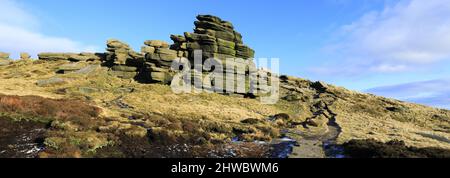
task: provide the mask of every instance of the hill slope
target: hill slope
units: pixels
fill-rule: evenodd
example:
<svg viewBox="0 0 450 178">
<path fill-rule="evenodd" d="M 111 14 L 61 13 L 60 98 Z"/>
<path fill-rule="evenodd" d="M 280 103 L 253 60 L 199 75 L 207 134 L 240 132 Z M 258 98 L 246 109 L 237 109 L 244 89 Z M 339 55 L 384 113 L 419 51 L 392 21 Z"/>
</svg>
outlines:
<svg viewBox="0 0 450 178">
<path fill-rule="evenodd" d="M 285 157 L 334 157 L 341 153 L 339 146 L 351 140 L 374 139 L 383 142 L 394 140 L 404 141 L 406 145 L 419 148 L 433 147 L 450 150 L 450 111 L 423 106 L 356 92 L 318 82 L 283 76 L 281 86 L 281 100 L 275 105 L 263 105 L 256 99 L 207 93 L 191 94 L 174 94 L 169 86 L 157 84 L 143 84 L 130 79 L 120 79 L 110 73 L 109 68 L 103 67 L 97 62 L 78 62 L 82 67 L 74 72 L 63 74 L 55 74 L 60 67 L 71 62 L 65 61 L 21 60 L 0 67 L 0 107 L 1 119 L 11 121 L 11 127 L 16 123 L 45 123 L 40 129 L 39 139 L 34 147 L 28 149 L 29 155 L 11 154 L 15 151 L 9 147 L 0 153 L 0 157 L 22 157 L 26 156 L 55 157 Z M 0 146 L 6 144 L 20 146 L 20 144 L 7 142 L 8 138 L 0 138 Z M 2 132 L 15 130 L 2 123 Z M 31 134 L 17 128 L 17 134 Z M 283 153 L 287 148 L 289 153 Z"/>
</svg>

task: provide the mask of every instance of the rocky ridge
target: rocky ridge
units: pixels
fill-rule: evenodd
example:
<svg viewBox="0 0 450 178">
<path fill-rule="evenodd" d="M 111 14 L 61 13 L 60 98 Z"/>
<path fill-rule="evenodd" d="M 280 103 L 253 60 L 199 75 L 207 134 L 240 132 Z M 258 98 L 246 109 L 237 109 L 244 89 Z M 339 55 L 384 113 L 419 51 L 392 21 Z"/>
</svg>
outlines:
<svg viewBox="0 0 450 178">
<path fill-rule="evenodd" d="M 40 150 L 37 154 L 41 157 L 164 157 L 272 157 L 277 154 L 280 145 L 286 145 L 293 150 L 282 150 L 283 156 L 296 157 L 336 157 L 335 149 L 339 152 L 340 146 L 351 140 L 375 139 L 382 142 L 397 140 L 405 141 L 399 147 L 408 146 L 408 151 L 416 151 L 411 146 L 420 148 L 437 147 L 443 149 L 450 149 L 450 111 L 432 108 L 352 91 L 320 82 L 314 82 L 290 76 L 280 76 L 280 101 L 273 105 L 261 104 L 258 100 L 205 93 L 199 94 L 174 94 L 169 86 L 175 73 L 171 67 L 172 63 L 183 56 L 193 65 L 196 50 L 201 49 L 202 62 L 206 62 L 207 57 L 213 56 L 221 60 L 231 57 L 243 58 L 244 62 L 252 61 L 254 51 L 243 44 L 242 35 L 235 31 L 232 24 L 214 16 L 202 15 L 197 17 L 195 32 L 182 35 L 172 35 L 173 44 L 158 40 L 147 40 L 139 53 L 135 51 L 126 43 L 113 39 L 107 41 L 106 52 L 96 53 L 41 53 L 38 60 L 28 60 L 26 55 L 15 61 L 9 59 L 9 54 L 0 54 L 0 94 L 0 118 L 22 121 L 39 122 L 49 126 L 42 135 L 42 142 L 38 143 Z M 252 73 L 246 69 L 244 73 L 230 72 L 246 80 Z M 212 86 L 221 90 L 226 85 L 218 86 L 211 82 Z M 249 95 L 245 92 L 236 95 L 240 97 Z M 208 74 L 209 71 L 202 70 L 197 73 Z M 361 149 L 351 144 L 352 150 Z M 1 66 L 1 60 L 8 62 Z M 365 143 L 358 143 L 364 149 Z M 12 140 L 7 138 L 8 144 Z"/>
</svg>

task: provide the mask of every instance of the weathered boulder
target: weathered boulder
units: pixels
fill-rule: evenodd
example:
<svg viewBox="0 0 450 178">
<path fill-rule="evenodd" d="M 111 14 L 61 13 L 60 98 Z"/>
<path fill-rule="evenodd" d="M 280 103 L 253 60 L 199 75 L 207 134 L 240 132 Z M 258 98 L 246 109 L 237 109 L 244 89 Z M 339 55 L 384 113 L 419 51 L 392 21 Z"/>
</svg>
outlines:
<svg viewBox="0 0 450 178">
<path fill-rule="evenodd" d="M 169 48 L 169 44 L 166 42 L 159 40 L 148 40 L 144 42 L 145 45 L 157 48 Z"/>
<path fill-rule="evenodd" d="M 140 53 L 134 51 L 130 48 L 128 44 L 125 43 L 115 39 L 113 39 L 107 41 L 107 46 L 106 61 L 105 61 L 108 66 L 119 65 L 128 65 L 136 67 L 141 66 L 144 60 L 144 55 Z"/>
<path fill-rule="evenodd" d="M 315 89 L 319 91 L 324 92 L 328 89 L 328 85 L 324 82 L 320 81 L 319 81 L 312 83 L 312 84 L 311 86 Z"/>
<path fill-rule="evenodd" d="M 65 64 L 58 67 L 57 72 L 58 73 L 65 73 L 63 74 L 67 73 L 74 72 L 79 70 L 86 66 L 85 64 L 81 63 L 68 63 L 70 64 Z"/>
<path fill-rule="evenodd" d="M 218 53 L 232 56 L 236 56 L 236 54 L 237 52 L 233 49 L 227 47 L 221 46 L 219 46 L 218 49 Z"/>
<path fill-rule="evenodd" d="M 203 60 L 213 57 L 225 57 L 220 59 L 222 60 L 236 57 L 244 59 L 252 59 L 254 56 L 254 50 L 243 44 L 242 40 L 242 36 L 239 32 L 235 31 L 232 23 L 228 21 L 224 21 L 218 17 L 210 15 L 200 15 L 197 17 L 198 21 L 194 22 L 195 26 L 194 33 L 185 32 L 184 35 L 185 39 L 184 39 L 179 35 L 172 35 L 171 38 L 175 44 L 171 46 L 171 49 L 181 51 L 192 61 L 194 57 L 193 52 L 196 50 L 202 50 L 203 54 Z M 186 46 L 186 48 L 182 48 L 182 46 Z M 186 39 L 187 43 L 183 41 Z M 177 56 L 182 56 L 181 54 Z"/>
<path fill-rule="evenodd" d="M 0 52 L 0 59 L 4 59 L 5 60 L 9 59 L 10 55 L 9 53 Z"/>
<path fill-rule="evenodd" d="M 200 21 L 204 21 L 218 23 L 222 23 L 222 19 L 219 18 L 219 17 L 211 15 L 198 15 L 197 18 Z"/>
<path fill-rule="evenodd" d="M 233 32 L 233 29 L 223 26 L 221 26 L 223 25 L 218 23 L 206 21 L 197 21 L 193 23 L 197 26 L 196 27 L 205 29 L 209 29 L 217 31 L 226 31 Z"/>
<path fill-rule="evenodd" d="M 179 43 L 187 42 L 187 40 L 184 36 L 180 35 L 171 35 L 171 37 L 170 37 L 174 42 Z"/>
<path fill-rule="evenodd" d="M 68 82 L 65 79 L 56 77 L 54 77 L 52 78 L 40 80 L 37 81 L 36 85 L 40 87 L 49 87 L 59 85 L 65 84 Z"/>
<path fill-rule="evenodd" d="M 237 44 L 233 41 L 229 41 L 218 38 L 217 40 L 218 46 L 229 48 L 233 50 L 235 49 L 236 45 Z"/>
<path fill-rule="evenodd" d="M 129 50 L 130 48 L 131 47 L 127 44 L 120 41 L 116 39 L 111 39 L 107 40 L 107 48 L 108 46 L 107 50 L 113 52 L 117 49 L 124 49 Z"/>
<path fill-rule="evenodd" d="M 329 119 L 323 115 L 319 115 L 321 116 L 318 116 L 314 118 L 307 119 L 305 123 L 307 126 L 318 127 L 324 127 L 329 121 Z"/>
<path fill-rule="evenodd" d="M 151 75 L 151 79 L 156 82 L 159 82 L 165 84 L 170 84 L 171 80 L 172 82 L 173 76 L 171 75 L 167 72 L 152 72 Z"/>
<path fill-rule="evenodd" d="M 30 54 L 22 52 L 21 54 L 20 52 L 20 59 L 23 60 L 29 60 L 31 58 Z"/>
<path fill-rule="evenodd" d="M 63 60 L 68 60 L 70 56 L 75 55 L 77 55 L 74 53 L 42 53 L 38 54 L 39 61 L 40 60 L 54 61 Z"/>
<path fill-rule="evenodd" d="M 83 75 L 90 74 L 94 72 L 101 67 L 99 66 L 101 65 L 96 64 L 98 65 L 89 65 L 80 69 L 80 70 L 75 71 L 74 73 Z"/>
<path fill-rule="evenodd" d="M 218 31 L 216 32 L 215 33 L 215 37 L 221 39 L 223 39 L 229 41 L 233 41 L 235 40 L 235 36 L 233 32 L 225 31 Z"/>
<path fill-rule="evenodd" d="M 67 60 L 75 62 L 84 61 L 99 61 L 104 60 L 105 56 L 105 54 L 101 53 L 39 53 L 38 56 L 39 60 L 57 61 L 60 60 Z"/>
<path fill-rule="evenodd" d="M 112 67 L 112 70 L 116 71 L 131 72 L 135 72 L 139 69 L 136 67 L 129 66 L 123 65 L 116 65 Z"/>
<path fill-rule="evenodd" d="M 100 53 L 79 53 L 81 54 L 77 54 L 71 55 L 69 56 L 68 60 L 76 62 L 81 61 L 102 61 L 104 57 L 104 54 Z"/>
<path fill-rule="evenodd" d="M 236 44 L 236 55 L 237 57 L 241 57 L 246 59 L 249 58 L 253 58 L 255 53 L 255 51 L 247 46 L 242 44 Z"/>
<path fill-rule="evenodd" d="M 178 52 L 174 50 L 163 48 L 160 48 L 156 49 L 155 53 L 148 55 L 146 55 L 146 59 L 152 61 L 162 61 L 171 62 L 177 58 L 178 58 Z M 171 66 L 171 64 L 167 64 L 169 65 L 164 65 L 167 66 Z"/>
<path fill-rule="evenodd" d="M 155 48 L 155 47 L 148 46 L 145 46 L 141 47 L 141 53 L 144 54 L 150 53 L 154 53 L 156 49 Z"/>
</svg>

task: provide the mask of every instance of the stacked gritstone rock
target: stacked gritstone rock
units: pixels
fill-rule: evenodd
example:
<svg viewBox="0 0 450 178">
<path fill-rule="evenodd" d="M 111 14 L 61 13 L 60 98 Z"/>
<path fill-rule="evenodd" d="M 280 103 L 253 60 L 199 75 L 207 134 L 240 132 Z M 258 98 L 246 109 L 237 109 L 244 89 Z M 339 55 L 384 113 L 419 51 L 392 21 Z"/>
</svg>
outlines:
<svg viewBox="0 0 450 178">
<path fill-rule="evenodd" d="M 253 64 L 254 50 L 243 44 L 242 36 L 239 32 L 235 31 L 232 23 L 223 20 L 218 17 L 209 15 L 201 15 L 197 16 L 198 21 L 195 22 L 195 26 L 194 33 L 185 32 L 183 36 L 172 35 L 171 37 L 175 44 L 171 48 L 175 50 L 188 53 L 187 55 L 192 64 L 194 60 L 194 51 L 201 50 L 202 58 L 203 61 L 210 58 L 213 58 L 220 61 L 224 65 L 234 65 L 238 67 L 241 66 L 245 67 L 245 71 L 238 72 L 237 70 L 229 69 L 231 71 L 223 71 L 234 74 L 235 85 L 243 80 L 247 83 L 245 92 L 239 91 L 237 92 L 241 94 L 247 94 L 246 92 L 253 92 L 249 83 L 249 73 L 248 64 Z M 215 91 L 220 91 L 225 89 L 227 84 L 225 83 L 215 83 L 211 80 L 211 85 Z M 243 59 L 243 61 L 237 63 L 226 59 L 237 59 L 235 58 Z M 227 77 L 224 75 L 222 79 L 225 81 Z"/>
<path fill-rule="evenodd" d="M 103 53 L 88 53 L 84 52 L 82 53 L 42 53 L 38 54 L 38 59 L 40 60 L 51 61 L 68 61 L 69 63 L 59 66 L 57 70 L 56 69 L 56 73 L 61 74 L 65 74 L 75 72 L 85 67 L 90 63 L 99 64 L 103 61 L 105 60 L 105 54 Z M 21 53 L 21 59 L 26 61 L 29 55 L 25 53 Z"/>
<path fill-rule="evenodd" d="M 143 68 L 143 73 L 146 81 L 161 83 L 166 84 L 170 84 L 174 75 L 174 73 L 170 70 L 172 65 L 173 61 L 179 58 L 179 56 L 183 56 L 185 54 L 179 54 L 181 50 L 179 51 L 169 49 L 169 44 L 166 42 L 158 40 L 149 40 L 144 42 L 145 46 L 141 48 L 142 53 L 145 53 L 145 60 Z"/>
<path fill-rule="evenodd" d="M 105 64 L 112 69 L 109 73 L 120 78 L 125 79 L 131 79 L 135 78 L 138 74 L 139 70 L 142 66 L 145 57 L 141 54 L 132 50 L 129 45 L 125 43 L 115 39 L 111 39 L 107 41 L 107 49 Z"/>
<path fill-rule="evenodd" d="M 104 58 L 105 57 L 103 53 L 87 53 L 83 52 L 85 53 L 42 53 L 38 54 L 38 59 L 41 60 L 51 61 L 66 60 L 74 62 L 89 61 L 102 61 Z M 23 56 L 24 55 L 23 57 L 26 58 L 26 54 L 24 52 Z M 21 57 L 22 59 L 22 55 L 21 53 Z"/>
<path fill-rule="evenodd" d="M 178 51 L 177 52 L 177 56 L 180 57 L 188 58 L 189 56 L 189 54 L 187 44 L 187 40 L 184 36 L 180 35 L 171 35 L 171 37 L 170 37 L 174 42 L 174 44 L 170 46 L 170 49 Z"/>
<path fill-rule="evenodd" d="M 0 66 L 2 66 L 9 65 L 12 61 L 10 59 L 10 54 L 8 53 L 0 52 Z"/>
</svg>

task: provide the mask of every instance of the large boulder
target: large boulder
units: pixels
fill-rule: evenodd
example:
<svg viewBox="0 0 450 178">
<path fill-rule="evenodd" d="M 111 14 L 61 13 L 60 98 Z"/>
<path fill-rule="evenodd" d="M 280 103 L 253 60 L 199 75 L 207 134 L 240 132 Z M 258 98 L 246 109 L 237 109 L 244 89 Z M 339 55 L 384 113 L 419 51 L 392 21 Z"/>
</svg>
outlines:
<svg viewBox="0 0 450 178">
<path fill-rule="evenodd" d="M 253 58 L 255 53 L 254 50 L 245 45 L 241 44 L 236 44 L 236 56 L 239 57 L 246 59 L 249 58 Z"/>
<path fill-rule="evenodd" d="M 218 23 L 218 24 L 223 22 L 222 21 L 219 17 L 218 17 L 210 15 L 198 15 L 197 18 L 199 21 L 204 21 Z"/>
<path fill-rule="evenodd" d="M 215 37 L 221 39 L 223 39 L 229 41 L 235 41 L 235 37 L 236 38 L 234 33 L 233 32 L 225 31 L 218 31 L 215 33 Z"/>
<path fill-rule="evenodd" d="M 97 53 L 82 53 L 78 54 L 70 55 L 68 58 L 68 60 L 76 62 L 83 61 L 100 61 L 104 59 L 102 59 L 104 55 L 105 54 Z"/>
<path fill-rule="evenodd" d="M 172 82 L 173 76 L 171 75 L 167 72 L 152 72 L 151 75 L 151 79 L 155 82 L 159 82 L 165 84 L 170 84 L 171 80 Z"/>
<path fill-rule="evenodd" d="M 54 77 L 52 78 L 40 80 L 37 81 L 36 85 L 40 87 L 49 87 L 59 85 L 65 84 L 68 82 L 65 79 L 56 77 Z"/>
<path fill-rule="evenodd" d="M 184 36 L 180 35 L 171 35 L 170 39 L 171 38 L 175 43 L 180 43 L 187 42 L 186 38 Z"/>
<path fill-rule="evenodd" d="M 67 60 L 72 56 L 77 54 L 75 53 L 42 53 L 38 54 L 39 61 L 40 60 L 54 61 L 63 60 Z"/>
<path fill-rule="evenodd" d="M 217 31 L 226 31 L 233 32 L 233 29 L 223 26 L 222 25 L 222 24 L 206 21 L 198 21 L 194 22 L 194 23 L 197 28 L 209 29 Z"/>
<path fill-rule="evenodd" d="M 154 53 L 156 49 L 155 48 L 155 47 L 148 46 L 145 46 L 141 47 L 141 53 L 144 54 L 150 53 Z"/>
<path fill-rule="evenodd" d="M 144 42 L 145 45 L 157 48 L 169 48 L 169 44 L 167 42 L 159 40 L 148 40 Z"/>
<path fill-rule="evenodd" d="M 67 63 L 69 64 L 64 64 L 58 67 L 57 72 L 58 73 L 62 73 L 64 74 L 77 71 L 85 67 L 86 65 L 82 63 Z"/>
<path fill-rule="evenodd" d="M 112 67 L 112 70 L 116 71 L 131 72 L 136 72 L 138 70 L 137 67 L 133 67 L 124 65 L 116 65 Z"/>
<path fill-rule="evenodd" d="M 174 50 L 163 48 L 159 48 L 155 51 L 154 55 L 155 53 L 155 58 L 161 60 L 168 61 L 172 61 L 177 58 L 178 58 L 178 52 Z"/>
<path fill-rule="evenodd" d="M 116 48 L 117 49 L 127 49 L 127 50 L 131 49 L 129 45 L 116 39 L 111 39 L 107 41 L 107 48 L 108 46 L 107 50 L 110 51 L 114 52 Z"/>
</svg>

